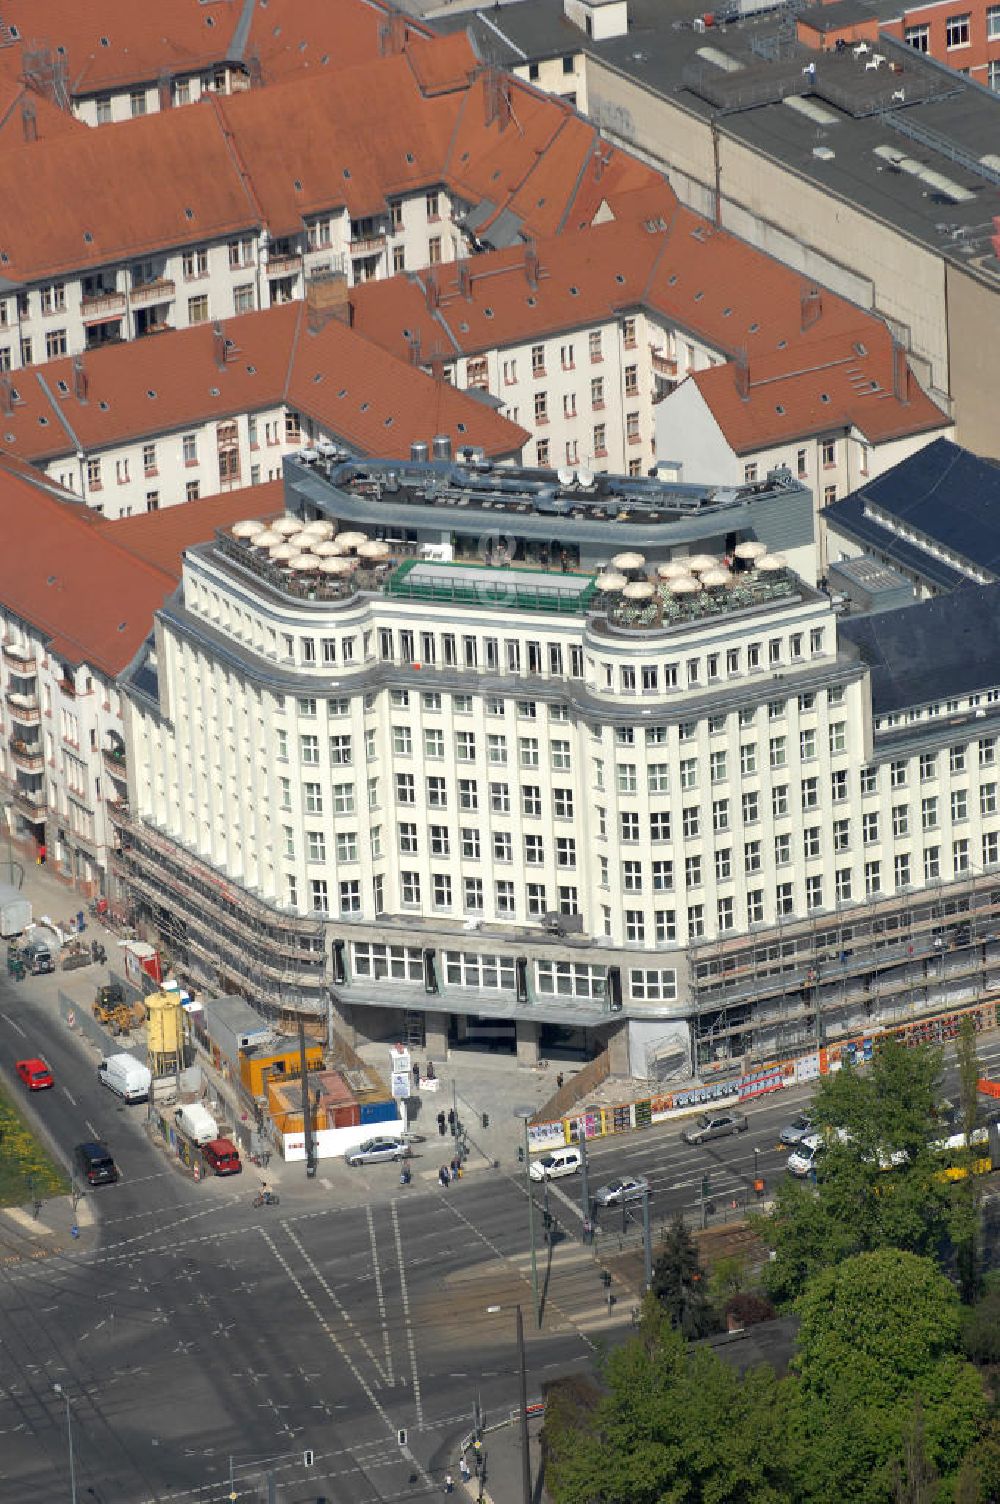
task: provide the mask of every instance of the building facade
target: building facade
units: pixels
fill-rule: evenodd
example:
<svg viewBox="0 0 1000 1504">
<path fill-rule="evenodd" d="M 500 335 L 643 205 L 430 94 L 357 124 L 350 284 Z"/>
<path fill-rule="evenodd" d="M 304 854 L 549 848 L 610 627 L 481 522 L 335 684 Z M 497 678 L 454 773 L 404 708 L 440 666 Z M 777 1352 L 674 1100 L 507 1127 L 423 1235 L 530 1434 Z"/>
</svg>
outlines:
<svg viewBox="0 0 1000 1504">
<path fill-rule="evenodd" d="M 806 976 L 840 933 L 892 911 L 921 959 L 922 905 L 936 911 L 997 859 L 996 739 L 989 724 L 954 733 L 955 751 L 930 753 L 913 726 L 940 739 L 1000 698 L 991 690 L 880 718 L 862 651 L 840 633 L 833 599 L 815 588 L 810 497 L 787 473 L 721 492 L 608 478 L 587 493 L 534 471 L 495 476 L 466 464 L 307 467 L 288 461 L 288 500 L 298 516 L 319 515 L 350 536 L 360 525 L 388 558 L 311 592 L 240 539 L 223 538 L 186 556 L 182 597 L 159 614 L 155 641 L 127 679 L 130 798 L 115 865 L 149 921 L 162 928 L 195 974 L 265 993 L 276 1006 L 321 1011 L 329 1000 L 366 1037 L 421 1034 L 430 1050 L 450 1039 L 503 1038 L 527 1061 L 557 1042 L 583 1052 L 610 1040 L 621 1068 L 647 1075 L 666 1050 L 691 1065 L 781 1051 L 847 1030 L 885 964 L 844 940 L 836 995 L 824 1000 L 821 1025 Z M 645 577 L 705 551 L 735 566 L 720 595 Z M 777 986 L 757 1007 L 744 978 L 775 945 Z M 742 554 L 775 550 L 784 537 L 787 559 L 741 567 Z M 905 1007 L 930 1006 L 910 988 Z"/>
</svg>

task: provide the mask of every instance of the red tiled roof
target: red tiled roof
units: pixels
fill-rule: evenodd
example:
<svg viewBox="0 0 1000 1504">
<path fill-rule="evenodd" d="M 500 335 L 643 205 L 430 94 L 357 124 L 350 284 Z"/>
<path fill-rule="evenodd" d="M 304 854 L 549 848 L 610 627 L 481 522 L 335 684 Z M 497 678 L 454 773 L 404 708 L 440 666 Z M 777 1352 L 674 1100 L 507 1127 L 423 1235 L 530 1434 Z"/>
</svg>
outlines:
<svg viewBox="0 0 1000 1504">
<path fill-rule="evenodd" d="M 442 181 L 442 163 L 459 96 L 425 98 L 405 56 L 394 56 L 371 63 L 214 100 L 214 104 L 233 141 L 273 235 L 301 233 L 303 217 L 344 203 L 354 218 L 386 211 L 387 196 Z"/>
<path fill-rule="evenodd" d="M 58 108 L 48 100 L 34 91 L 30 91 L 14 78 L 4 78 L 0 69 L 0 146 L 5 151 L 62 135 L 87 130 L 86 126 L 69 113 Z"/>
<path fill-rule="evenodd" d="M 7 214 L 0 230 L 0 275 L 10 279 L 36 280 L 86 266 L 112 264 L 170 247 L 201 242 L 258 225 L 259 215 L 248 194 L 209 104 L 199 104 L 95 129 L 84 128 L 35 143 L 29 149 L 0 154 L 0 202 L 19 205 L 17 214 Z"/>
<path fill-rule="evenodd" d="M 450 92 L 467 87 L 470 77 L 479 68 L 479 61 L 466 33 L 458 32 L 449 35 L 432 38 L 413 36 L 407 42 L 405 56 L 423 93 L 428 96 L 440 92 Z"/>
<path fill-rule="evenodd" d="M 99 533 L 135 557 L 143 560 L 178 582 L 181 577 L 184 550 L 200 543 L 210 541 L 218 528 L 230 528 L 243 517 L 266 520 L 284 513 L 284 482 L 279 480 L 220 494 L 205 496 L 195 501 L 128 518 L 109 520 L 94 515 Z"/>
<path fill-rule="evenodd" d="M 480 445 L 495 457 L 519 452 L 528 435 L 467 393 L 435 381 L 406 360 L 388 353 L 335 319 L 314 335 L 308 331 L 305 304 L 292 303 L 227 320 L 222 327 L 226 348 L 224 361 L 211 324 L 93 350 L 81 358 L 86 388 L 77 396 L 78 377 L 70 358 L 0 376 L 0 446 L 28 461 L 45 464 L 60 456 L 96 451 L 246 412 L 257 412 L 286 402 L 312 418 L 351 447 L 367 453 L 403 456 L 413 440 L 428 438 L 428 430 L 450 433 L 456 442 Z"/>
<path fill-rule="evenodd" d="M 453 358 L 456 353 L 474 354 L 608 318 L 616 308 L 638 307 L 664 236 L 661 232 L 649 233 L 632 223 L 610 221 L 590 230 L 567 232 L 557 238 L 535 243 L 539 269 L 535 285 L 529 280 L 529 258 L 524 246 L 485 254 L 383 282 L 364 284 L 351 290 L 354 328 L 400 355 L 409 349 L 412 336 L 420 336 L 420 359 L 425 362 L 438 355 Z M 436 306 L 429 306 L 427 290 L 432 281 L 438 289 Z M 461 279 L 467 273 L 469 293 L 467 297 Z"/>
<path fill-rule="evenodd" d="M 870 317 L 845 334 L 814 338 L 803 334 L 788 351 L 775 351 L 749 361 L 748 397 L 741 398 L 732 366 L 716 366 L 691 376 L 734 453 L 744 454 L 797 438 L 855 427 L 871 444 L 951 426 L 951 420 L 922 390 L 906 364 L 901 365 L 901 395 L 894 395 L 892 338 L 886 328 Z"/>
<path fill-rule="evenodd" d="M 407 40 L 428 35 L 427 28 L 417 21 L 393 11 L 392 7 L 377 0 L 267 0 L 266 6 L 256 0 L 242 57 L 259 56 L 263 78 L 269 82 L 304 76 L 320 69 L 348 67 L 374 60 L 389 50 L 396 50 Z"/>
<path fill-rule="evenodd" d="M 75 665 L 86 662 L 105 674 L 115 675 L 129 663 L 150 630 L 153 615 L 174 585 L 174 577 L 120 548 L 86 517 L 83 506 L 59 499 L 51 487 L 0 458 L 0 525 L 5 546 L 0 549 L 0 596 L 8 610 L 36 626 L 48 640 L 54 653 Z"/>
</svg>

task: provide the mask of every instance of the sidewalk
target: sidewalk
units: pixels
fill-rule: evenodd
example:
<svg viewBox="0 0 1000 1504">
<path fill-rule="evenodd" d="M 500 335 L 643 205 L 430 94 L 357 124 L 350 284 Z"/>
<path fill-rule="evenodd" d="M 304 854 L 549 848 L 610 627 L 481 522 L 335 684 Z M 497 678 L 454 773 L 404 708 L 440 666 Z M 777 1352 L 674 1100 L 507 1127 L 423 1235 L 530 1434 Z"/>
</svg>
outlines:
<svg viewBox="0 0 1000 1504">
<path fill-rule="evenodd" d="M 81 1196 L 74 1212 L 71 1196 L 61 1196 L 42 1202 L 36 1218 L 32 1206 L 0 1208 L 0 1267 L 8 1270 L 20 1264 L 93 1248 L 96 1243 L 96 1218 L 86 1196 Z"/>
</svg>

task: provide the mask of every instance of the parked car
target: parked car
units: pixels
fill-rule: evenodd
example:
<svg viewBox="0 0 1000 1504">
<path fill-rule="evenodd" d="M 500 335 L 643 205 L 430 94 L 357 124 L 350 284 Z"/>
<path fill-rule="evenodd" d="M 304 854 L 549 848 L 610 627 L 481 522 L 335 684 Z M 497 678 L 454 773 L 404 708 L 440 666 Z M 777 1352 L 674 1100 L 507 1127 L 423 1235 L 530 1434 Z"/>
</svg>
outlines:
<svg viewBox="0 0 1000 1504">
<path fill-rule="evenodd" d="M 50 1067 L 40 1056 L 29 1059 L 17 1061 L 15 1069 L 18 1076 L 31 1092 L 54 1087 L 54 1080 Z"/>
<path fill-rule="evenodd" d="M 151 1089 L 152 1077 L 149 1068 L 130 1054 L 122 1053 L 103 1058 L 96 1069 L 99 1081 L 128 1103 L 147 1101 Z"/>
<path fill-rule="evenodd" d="M 594 1193 L 595 1204 L 604 1207 L 619 1205 L 625 1202 L 641 1199 L 650 1188 L 648 1180 L 643 1176 L 617 1178 Z"/>
<path fill-rule="evenodd" d="M 401 1137 L 385 1135 L 371 1138 L 346 1152 L 345 1160 L 348 1165 L 355 1167 L 368 1164 L 405 1159 L 409 1153 L 409 1146 Z"/>
<path fill-rule="evenodd" d="M 547 1153 L 532 1161 L 529 1168 L 530 1179 L 537 1181 L 558 1178 L 579 1172 L 582 1165 L 581 1151 L 575 1147 L 566 1147 Z"/>
<path fill-rule="evenodd" d="M 684 1142 L 695 1145 L 710 1140 L 744 1132 L 749 1126 L 746 1115 L 741 1111 L 733 1109 L 702 1114 L 693 1124 L 682 1131 L 681 1137 Z"/>
<path fill-rule="evenodd" d="M 803 1137 L 788 1158 L 786 1165 L 787 1171 L 797 1178 L 807 1178 L 816 1167 L 817 1161 L 826 1146 L 825 1138 L 820 1133 L 811 1133 Z"/>
<path fill-rule="evenodd" d="M 201 1146 L 201 1152 L 207 1166 L 217 1177 L 242 1173 L 242 1163 L 236 1146 L 228 1138 L 217 1138 Z"/>
<path fill-rule="evenodd" d="M 815 1130 L 815 1125 L 811 1116 L 804 1112 L 798 1112 L 780 1131 L 780 1142 L 785 1146 L 793 1147 L 801 1142 L 804 1138 Z"/>
<path fill-rule="evenodd" d="M 103 1143 L 96 1141 L 89 1141 L 77 1145 L 74 1151 L 74 1165 L 86 1182 L 91 1185 L 115 1183 L 119 1178 L 119 1172 L 109 1151 Z"/>
</svg>

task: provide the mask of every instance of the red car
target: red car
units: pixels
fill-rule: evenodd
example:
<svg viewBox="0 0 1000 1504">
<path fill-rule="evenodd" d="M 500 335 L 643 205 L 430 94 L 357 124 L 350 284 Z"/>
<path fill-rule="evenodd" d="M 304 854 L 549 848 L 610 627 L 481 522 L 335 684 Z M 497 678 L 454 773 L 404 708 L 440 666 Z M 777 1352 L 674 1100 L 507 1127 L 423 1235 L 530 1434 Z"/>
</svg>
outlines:
<svg viewBox="0 0 1000 1504">
<path fill-rule="evenodd" d="M 220 1138 L 211 1141 L 201 1146 L 201 1152 L 207 1166 L 218 1176 L 241 1173 L 242 1169 L 240 1157 L 235 1145 L 228 1139 Z"/>
<path fill-rule="evenodd" d="M 50 1068 L 43 1058 L 37 1057 L 16 1062 L 16 1072 L 23 1083 L 32 1091 L 50 1088 L 54 1087 L 54 1079 Z"/>
</svg>

